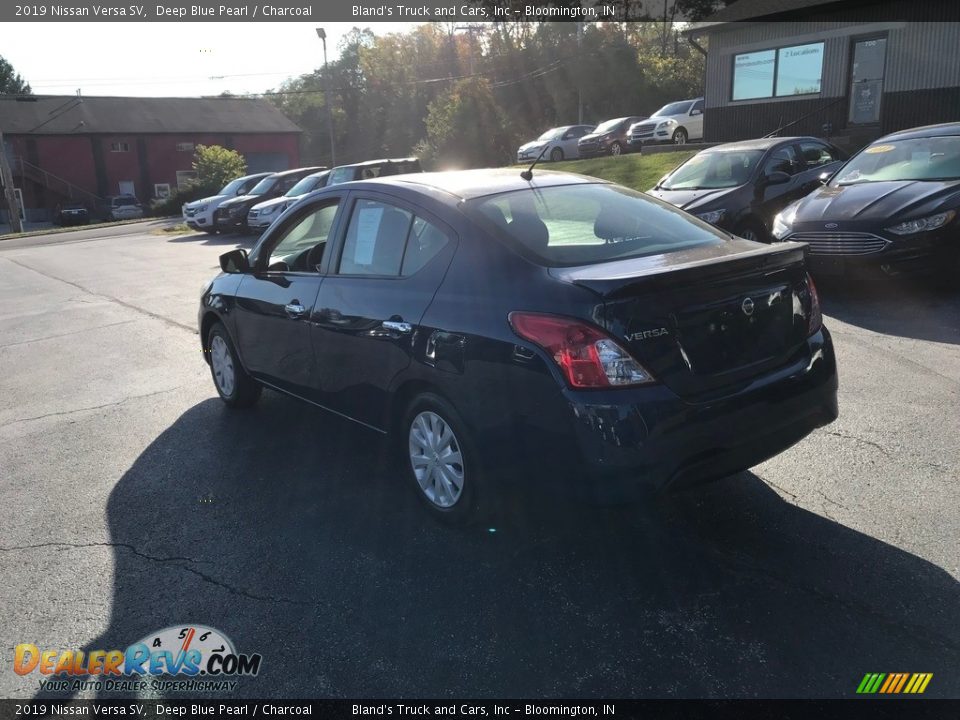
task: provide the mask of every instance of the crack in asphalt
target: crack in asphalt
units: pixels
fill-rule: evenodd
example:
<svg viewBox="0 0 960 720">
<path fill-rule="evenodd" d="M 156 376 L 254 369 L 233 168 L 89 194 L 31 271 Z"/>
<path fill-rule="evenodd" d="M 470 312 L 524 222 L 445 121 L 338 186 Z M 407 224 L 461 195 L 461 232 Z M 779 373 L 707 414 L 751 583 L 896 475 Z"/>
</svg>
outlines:
<svg viewBox="0 0 960 720">
<path fill-rule="evenodd" d="M 824 430 L 826 434 L 842 439 L 850 440 L 856 442 L 873 447 L 878 450 L 885 456 L 889 458 L 897 458 L 898 456 L 879 443 L 854 435 L 838 431 L 828 430 Z M 921 466 L 936 469 L 946 473 L 950 473 L 950 468 L 944 465 L 924 460 L 916 460 L 915 462 Z"/>
<path fill-rule="evenodd" d="M 90 295 L 108 300 L 129 309 L 175 327 L 186 330 L 193 334 L 198 334 L 198 330 L 193 327 L 137 306 L 110 295 L 93 291 L 79 284 L 40 270 L 25 263 L 5 256 L 3 259 L 20 267 L 50 279 L 61 282 Z"/>
<path fill-rule="evenodd" d="M 8 348 L 28 344 L 49 340 L 62 338 L 73 335 L 132 323 L 137 321 L 131 319 L 84 329 L 26 340 L 0 345 L 0 349 Z M 81 301 L 85 303 L 90 301 Z"/>
<path fill-rule="evenodd" d="M 174 391 L 185 386 L 179 385 L 173 387 L 139 395 L 135 395 L 124 398 L 120 400 L 95 406 L 74 409 L 70 410 L 53 412 L 31 417 L 14 419 L 0 424 L 0 428 L 5 428 L 17 424 L 39 420 L 52 417 L 65 416 L 82 412 L 93 411 L 115 406 L 121 405 L 128 402 Z"/>
<path fill-rule="evenodd" d="M 211 565 L 212 561 L 182 556 L 156 556 L 140 551 L 133 544 L 117 542 L 73 543 L 59 541 L 16 546 L 0 546 L 0 552 L 5 553 L 53 548 L 74 549 L 107 548 L 127 550 L 138 557 L 161 564 L 176 563 L 173 567 L 189 572 L 207 582 L 238 596 L 258 601 L 303 606 L 319 606 L 319 603 L 291 598 L 263 595 L 243 589 L 216 578 L 196 568 L 181 564 L 185 562 L 201 565 Z"/>
</svg>

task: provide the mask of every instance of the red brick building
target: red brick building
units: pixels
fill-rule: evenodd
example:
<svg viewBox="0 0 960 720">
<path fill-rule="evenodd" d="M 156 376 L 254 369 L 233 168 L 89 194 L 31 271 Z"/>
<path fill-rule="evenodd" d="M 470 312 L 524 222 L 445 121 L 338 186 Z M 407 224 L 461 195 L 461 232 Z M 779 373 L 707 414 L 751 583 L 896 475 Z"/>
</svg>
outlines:
<svg viewBox="0 0 960 720">
<path fill-rule="evenodd" d="M 194 176 L 192 165 L 195 146 L 216 144 L 238 151 L 246 158 L 249 172 L 276 171 L 298 167 L 300 129 L 272 105 L 262 100 L 243 98 L 156 98 L 45 96 L 8 97 L 0 97 L 0 124 L 7 156 L 30 221 L 44 221 L 59 202 L 70 197 L 92 205 L 100 198 L 130 192 L 145 202 L 165 195 Z"/>
</svg>

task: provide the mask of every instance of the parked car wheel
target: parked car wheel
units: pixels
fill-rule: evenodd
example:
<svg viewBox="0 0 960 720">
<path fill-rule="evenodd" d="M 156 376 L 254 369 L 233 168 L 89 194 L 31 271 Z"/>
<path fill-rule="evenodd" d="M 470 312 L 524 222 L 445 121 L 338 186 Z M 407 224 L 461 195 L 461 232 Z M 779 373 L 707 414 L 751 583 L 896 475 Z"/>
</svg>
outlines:
<svg viewBox="0 0 960 720">
<path fill-rule="evenodd" d="M 212 235 L 216 235 L 218 232 L 217 228 L 213 227 L 204 227 L 206 228 L 201 228 L 202 231 L 208 234 Z"/>
<path fill-rule="evenodd" d="M 210 354 L 210 364 L 211 372 L 216 389 L 222 400 L 231 407 L 250 407 L 259 399 L 263 387 L 246 373 L 240 362 L 228 333 L 222 324 L 218 323 L 213 326 L 208 336 L 207 350 Z"/>
<path fill-rule="evenodd" d="M 550 158 L 552 162 L 562 161 L 564 158 L 564 154 L 562 148 L 554 148 L 550 153 Z"/>
<path fill-rule="evenodd" d="M 418 496 L 435 518 L 448 523 L 464 524 L 478 518 L 480 509 L 480 471 L 476 453 L 464 423 L 453 406 L 441 397 L 428 392 L 416 398 L 405 414 L 401 429 L 401 437 L 407 458 L 407 467 Z"/>
<path fill-rule="evenodd" d="M 610 152 L 611 156 L 618 156 L 622 154 L 623 150 L 621 143 L 615 140 L 610 147 Z"/>
<path fill-rule="evenodd" d="M 686 144 L 688 139 L 687 131 L 683 128 L 678 128 L 674 133 L 672 139 L 674 144 L 681 145 Z"/>
</svg>

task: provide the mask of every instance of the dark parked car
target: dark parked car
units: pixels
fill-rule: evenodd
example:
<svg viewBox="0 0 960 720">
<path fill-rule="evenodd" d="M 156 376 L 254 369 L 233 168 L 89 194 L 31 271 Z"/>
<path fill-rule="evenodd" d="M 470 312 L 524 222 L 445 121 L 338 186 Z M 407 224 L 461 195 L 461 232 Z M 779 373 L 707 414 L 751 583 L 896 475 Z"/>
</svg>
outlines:
<svg viewBox="0 0 960 720">
<path fill-rule="evenodd" d="M 824 185 L 786 209 L 775 219 L 774 234 L 779 239 L 807 242 L 811 268 L 824 273 L 839 273 L 850 267 L 875 266 L 890 272 L 937 270 L 955 281 L 960 273 L 960 122 L 904 130 L 879 139 L 856 154 L 831 177 L 824 177 Z"/>
<path fill-rule="evenodd" d="M 699 152 L 659 181 L 649 194 L 666 201 L 712 224 L 748 239 L 769 242 L 773 239 L 770 232 L 774 218 L 780 210 L 820 185 L 820 174 L 837 169 L 846 155 L 828 143 L 812 137 L 791 137 L 754 140 L 725 144 Z"/>
<path fill-rule="evenodd" d="M 398 470 L 405 473 L 427 507 L 440 518 L 465 520 L 496 495 L 496 480 L 522 467 L 524 481 L 563 482 L 608 498 L 730 474 L 772 457 L 837 416 L 837 377 L 830 335 L 822 325 L 818 296 L 805 268 L 802 244 L 765 245 L 730 236 L 667 204 L 623 187 L 580 176 L 542 171 L 526 182 L 515 169 L 409 175 L 324 188 L 303 198 L 268 229 L 250 253 L 240 249 L 221 255 L 222 273 L 202 293 L 198 319 L 202 346 L 219 395 L 230 406 L 251 405 L 265 386 L 302 399 L 397 439 Z"/>
<path fill-rule="evenodd" d="M 395 175 L 422 172 L 422 168 L 419 159 L 414 157 L 394 159 L 381 159 L 334 167 L 326 184 L 331 185 L 347 182 L 370 179 Z"/>
<path fill-rule="evenodd" d="M 247 216 L 252 206 L 272 198 L 282 196 L 306 176 L 327 169 L 324 167 L 307 167 L 275 173 L 262 179 L 250 190 L 249 194 L 231 198 L 222 202 L 216 210 L 214 217 L 217 229 L 221 231 L 234 231 L 245 232 L 249 231 Z"/>
<path fill-rule="evenodd" d="M 616 156 L 629 151 L 629 130 L 632 125 L 647 118 L 644 116 L 634 116 L 608 120 L 597 126 L 595 130 L 581 138 L 578 142 L 579 158 L 585 158 L 606 155 Z M 639 145 L 636 149 L 640 149 Z"/>
<path fill-rule="evenodd" d="M 88 209 L 83 203 L 71 201 L 66 201 L 56 206 L 53 217 L 53 223 L 62 226 L 85 225 L 89 224 L 90 216 Z"/>
</svg>

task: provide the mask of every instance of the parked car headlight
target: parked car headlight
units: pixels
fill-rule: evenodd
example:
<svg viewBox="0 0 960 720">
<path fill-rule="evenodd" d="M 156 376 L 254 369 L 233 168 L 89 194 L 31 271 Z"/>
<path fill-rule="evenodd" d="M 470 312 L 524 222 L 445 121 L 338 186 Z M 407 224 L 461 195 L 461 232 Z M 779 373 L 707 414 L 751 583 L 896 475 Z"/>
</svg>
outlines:
<svg viewBox="0 0 960 720">
<path fill-rule="evenodd" d="M 772 229 L 772 235 L 778 240 L 782 239 L 790 233 L 797 209 L 797 202 L 789 206 L 775 216 Z"/>
<path fill-rule="evenodd" d="M 204 212 L 210 207 L 206 204 L 199 206 L 195 208 L 195 211 L 200 213 Z"/>
<path fill-rule="evenodd" d="M 908 235 L 933 230 L 943 226 L 952 220 L 957 212 L 953 210 L 948 211 L 917 219 L 903 222 L 891 227 L 887 228 L 887 231 L 897 235 Z"/>
<path fill-rule="evenodd" d="M 278 204 L 270 207 L 261 209 L 260 212 L 260 216 L 269 215 L 274 213 L 279 208 Z"/>
<path fill-rule="evenodd" d="M 695 215 L 700 219 L 711 224 L 716 224 L 722 219 L 726 212 L 725 208 L 703 213 Z"/>
<path fill-rule="evenodd" d="M 677 124 L 677 121 L 673 119 L 669 119 L 658 123 L 657 128 L 658 129 L 664 128 L 673 125 Z"/>
<path fill-rule="evenodd" d="M 238 216 L 242 215 L 246 210 L 242 207 L 233 207 L 228 210 L 230 216 Z"/>
</svg>

